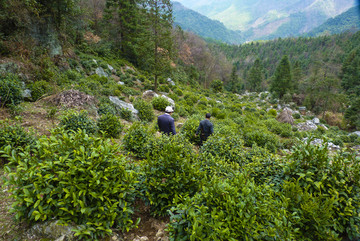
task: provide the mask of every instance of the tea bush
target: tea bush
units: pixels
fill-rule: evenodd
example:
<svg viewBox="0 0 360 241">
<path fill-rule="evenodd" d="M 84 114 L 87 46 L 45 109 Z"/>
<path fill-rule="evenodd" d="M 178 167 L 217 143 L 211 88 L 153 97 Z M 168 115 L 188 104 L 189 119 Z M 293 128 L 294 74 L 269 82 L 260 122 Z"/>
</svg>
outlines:
<svg viewBox="0 0 360 241">
<path fill-rule="evenodd" d="M 137 114 L 140 119 L 140 120 L 150 122 L 154 119 L 155 115 L 151 104 L 140 98 L 137 98 L 134 102 L 134 108 L 138 110 L 138 114 Z"/>
<path fill-rule="evenodd" d="M 276 117 L 277 115 L 277 111 L 274 109 L 270 109 L 268 112 L 269 115 Z"/>
<path fill-rule="evenodd" d="M 197 128 L 198 128 L 200 121 L 200 119 L 195 117 L 194 117 L 187 119 L 184 124 L 181 128 L 180 133 L 182 135 L 193 144 L 199 144 L 200 142 L 200 136 L 195 136 Z"/>
<path fill-rule="evenodd" d="M 169 231 L 171 240 L 293 240 L 293 235 L 294 231 L 285 217 L 290 216 L 285 209 L 284 203 L 277 198 L 277 194 L 267 185 L 257 185 L 250 179 L 245 174 L 239 174 L 230 179 L 215 176 L 209 177 L 203 185 L 202 191 L 197 193 L 192 197 L 185 198 L 184 202 L 171 209 L 171 214 L 169 226 Z"/>
<path fill-rule="evenodd" d="M 291 137 L 292 135 L 292 126 L 289 124 L 285 123 L 281 123 L 274 119 L 269 119 L 265 121 L 265 125 L 267 126 L 268 130 L 282 137 Z"/>
<path fill-rule="evenodd" d="M 31 92 L 32 100 L 35 101 L 39 99 L 45 94 L 51 91 L 51 86 L 48 82 L 44 81 L 35 81 L 31 86 Z"/>
<path fill-rule="evenodd" d="M 17 76 L 8 74 L 10 75 L 4 76 L 0 76 L 0 106 L 4 106 L 9 107 L 9 105 L 17 105 L 23 100 L 22 93 L 22 85 L 20 81 Z"/>
<path fill-rule="evenodd" d="M 155 137 L 154 136 L 152 132 L 148 127 L 144 125 L 139 122 L 136 122 L 132 124 L 132 125 L 124 136 L 123 141 L 123 145 L 124 149 L 133 153 L 133 155 L 139 158 L 145 158 L 149 150 L 149 146 L 151 139 Z"/>
<path fill-rule="evenodd" d="M 11 123 L 10 120 L 0 120 L 0 151 L 4 149 L 6 146 L 10 146 L 11 149 L 16 150 L 20 150 L 26 147 L 27 146 L 33 146 L 35 142 L 35 138 L 33 134 L 26 131 L 25 130 L 19 123 Z"/>
<path fill-rule="evenodd" d="M 89 136 L 81 130 L 75 133 L 68 133 L 61 130 L 55 130 L 50 137 L 43 136 L 39 139 L 33 149 L 28 148 L 18 155 L 10 155 L 11 162 L 17 164 L 17 169 L 7 168 L 9 189 L 15 202 L 12 209 L 17 219 L 25 219 L 32 222 L 56 219 L 63 223 L 73 223 L 81 227 L 75 231 L 75 235 L 81 238 L 94 240 L 112 233 L 111 227 L 117 227 L 124 231 L 136 226 L 131 218 L 133 211 L 131 204 L 134 198 L 134 185 L 136 181 L 135 173 L 127 167 L 126 157 L 119 155 L 119 148 L 107 141 Z"/>
<path fill-rule="evenodd" d="M 255 144 L 261 147 L 265 147 L 266 148 L 272 152 L 276 152 L 277 147 L 279 147 L 279 141 L 277 136 L 273 134 L 258 130 L 254 130 L 256 131 L 245 132 L 244 135 L 244 142 L 245 146 L 250 147 L 254 144 Z"/>
<path fill-rule="evenodd" d="M 169 101 L 166 98 L 159 96 L 158 97 L 154 97 L 151 102 L 154 108 L 155 109 L 160 111 L 164 111 L 166 107 L 171 105 Z"/>
<path fill-rule="evenodd" d="M 243 165 L 244 157 L 242 156 L 244 153 L 244 148 L 242 144 L 243 142 L 239 136 L 235 135 L 231 135 L 213 134 L 208 139 L 201 148 L 200 151 L 201 152 L 200 159 L 207 159 L 209 155 L 217 158 L 223 160 L 230 162 L 236 162 Z"/>
<path fill-rule="evenodd" d="M 117 138 L 120 134 L 123 128 L 123 127 L 117 116 L 116 116 L 112 114 L 105 114 L 100 117 L 97 122 L 97 126 L 99 130 L 99 131 L 103 132 L 105 137 L 110 137 Z"/>
<path fill-rule="evenodd" d="M 66 130 L 69 130 L 76 131 L 79 129 L 86 131 L 88 133 L 94 133 L 97 131 L 96 124 L 93 120 L 88 117 L 88 113 L 85 111 L 75 112 L 77 111 L 68 111 L 62 118 L 59 125 Z"/>
<path fill-rule="evenodd" d="M 333 157 L 328 152 L 327 145 L 319 146 L 315 146 L 309 143 L 313 140 L 309 138 L 308 142 L 295 147 L 292 154 L 287 158 L 289 162 L 284 168 L 285 179 L 287 180 L 283 188 L 285 196 L 290 199 L 290 204 L 288 208 L 290 212 L 296 212 L 298 216 L 297 221 L 294 221 L 294 226 L 301 231 L 298 240 L 308 239 L 313 240 L 341 240 L 340 237 L 345 237 L 351 240 L 356 240 L 360 238 L 359 230 L 360 224 L 359 208 L 360 202 L 360 197 L 358 194 L 360 190 L 360 165 L 358 160 L 352 155 L 345 155 L 341 153 Z"/>
<path fill-rule="evenodd" d="M 111 114 L 116 115 L 117 113 L 117 111 L 115 107 L 112 103 L 107 103 L 107 102 L 105 103 L 101 103 L 97 111 L 98 114 L 101 115 Z"/>
<path fill-rule="evenodd" d="M 125 108 L 121 108 L 119 111 L 119 113 L 122 119 L 129 121 L 132 121 L 134 119 L 133 114 L 131 110 Z"/>
<path fill-rule="evenodd" d="M 146 197 L 150 200 L 152 214 L 162 216 L 167 214 L 167 210 L 174 206 L 179 197 L 191 196 L 199 190 L 202 175 L 195 165 L 195 156 L 190 143 L 183 137 L 178 135 L 172 136 L 163 135 L 151 142 L 147 159 L 143 164 L 143 171 L 145 174 Z"/>
</svg>

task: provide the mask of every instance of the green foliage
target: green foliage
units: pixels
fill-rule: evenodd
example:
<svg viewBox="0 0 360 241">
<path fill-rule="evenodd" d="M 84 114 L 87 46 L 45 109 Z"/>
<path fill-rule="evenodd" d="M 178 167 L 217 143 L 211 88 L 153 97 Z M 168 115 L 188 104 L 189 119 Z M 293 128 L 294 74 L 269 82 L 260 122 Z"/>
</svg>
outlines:
<svg viewBox="0 0 360 241">
<path fill-rule="evenodd" d="M 292 128 L 290 124 L 285 123 L 281 123 L 274 119 L 269 119 L 265 121 L 265 125 L 266 125 L 269 131 L 271 131 L 271 132 L 281 136 L 282 137 L 291 137 L 292 135 Z"/>
<path fill-rule="evenodd" d="M 348 121 L 351 126 L 352 127 L 360 130 L 360 97 L 356 97 L 358 98 L 354 98 L 351 103 L 349 108 L 346 109 L 344 117 Z"/>
<path fill-rule="evenodd" d="M 290 212 L 297 212 L 297 218 L 293 220 L 295 227 L 300 229 L 298 240 L 314 240 L 318 239 L 331 240 L 341 240 L 340 237 L 348 237 L 350 240 L 359 239 L 359 229 L 360 225 L 359 210 L 360 198 L 358 194 L 360 186 L 359 177 L 360 166 L 354 155 L 349 155 L 345 153 L 340 153 L 333 157 L 329 155 L 327 145 L 321 146 L 315 146 L 310 144 L 311 140 L 310 137 L 307 143 L 298 145 L 289 157 L 290 163 L 284 168 L 284 173 L 288 181 L 284 183 L 283 189 L 286 197 L 290 199 L 288 208 Z"/>
<path fill-rule="evenodd" d="M 217 79 L 215 80 L 213 80 L 211 84 L 211 87 L 215 93 L 221 92 L 223 89 L 223 82 L 221 80 Z"/>
<path fill-rule="evenodd" d="M 154 119 L 155 115 L 151 104 L 140 98 L 137 98 L 134 103 L 134 108 L 138 110 L 138 114 L 137 114 L 141 121 L 151 122 Z"/>
<path fill-rule="evenodd" d="M 200 142 L 200 138 L 199 136 L 195 136 L 197 128 L 198 128 L 200 122 L 200 118 L 192 117 L 186 120 L 184 124 L 181 128 L 180 133 L 182 135 L 188 140 L 192 143 L 197 144 L 201 143 Z"/>
<path fill-rule="evenodd" d="M 113 115 L 117 114 L 117 111 L 114 105 L 110 103 L 106 102 L 105 103 L 101 103 L 99 107 L 98 108 L 97 113 L 100 115 L 113 114 Z"/>
<path fill-rule="evenodd" d="M 166 107 L 171 105 L 169 101 L 165 98 L 161 96 L 157 96 L 159 97 L 154 97 L 151 102 L 154 108 L 155 109 L 161 111 L 165 111 L 165 109 Z"/>
<path fill-rule="evenodd" d="M 11 105 L 17 105 L 23 100 L 22 93 L 22 86 L 20 81 L 17 76 L 8 74 L 10 75 L 2 76 L 0 76 L 0 106 L 4 106 L 8 107 Z"/>
<path fill-rule="evenodd" d="M 76 131 L 79 129 L 86 131 L 88 133 L 94 133 L 97 131 L 96 124 L 93 120 L 88 117 L 88 113 L 83 110 L 79 112 L 75 111 L 68 111 L 62 118 L 59 125 L 66 130 L 71 131 Z"/>
<path fill-rule="evenodd" d="M 97 120 L 97 124 L 98 130 L 104 133 L 105 137 L 110 137 L 117 138 L 120 134 L 123 128 L 123 127 L 117 116 L 109 113 L 104 115 L 103 115 Z"/>
<path fill-rule="evenodd" d="M 29 148 L 17 155 L 11 155 L 10 149 L 8 154 L 11 161 L 10 165 L 15 164 L 18 168 L 13 170 L 7 166 L 9 190 L 15 202 L 12 209 L 17 219 L 25 219 L 32 222 L 56 219 L 65 224 L 72 223 L 80 226 L 75 235 L 87 239 L 96 239 L 112 233 L 111 227 L 117 227 L 124 231 L 134 226 L 131 216 L 133 212 L 131 206 L 134 196 L 134 184 L 136 180 L 135 173 L 128 169 L 125 156 L 119 155 L 119 148 L 107 141 L 89 136 L 81 130 L 75 133 L 68 133 L 61 130 L 55 130 L 50 137 L 44 136 L 38 140 L 34 149 Z"/>
<path fill-rule="evenodd" d="M 244 161 L 244 157 L 242 156 L 244 152 L 244 146 L 242 145 L 243 141 L 239 136 L 231 134 L 226 135 L 220 134 L 214 134 L 209 137 L 200 150 L 201 153 L 200 158 L 203 159 L 211 158 L 209 157 L 212 156 L 220 160 L 224 160 L 230 162 L 234 162 L 238 163 L 242 165 Z"/>
<path fill-rule="evenodd" d="M 244 174 L 240 173 L 230 179 L 224 179 L 221 177 L 211 176 L 205 181 L 201 192 L 196 193 L 193 197 L 186 198 L 183 202 L 171 210 L 171 214 L 169 228 L 170 238 L 173 240 L 293 240 L 293 231 L 290 223 L 285 219 L 288 215 L 284 207 L 283 203 L 276 198 L 276 194 L 269 186 L 263 185 L 257 185 Z"/>
<path fill-rule="evenodd" d="M 45 81 L 35 81 L 31 86 L 31 92 L 32 100 L 36 101 L 37 100 L 41 98 L 44 94 L 48 93 L 52 89 L 49 83 Z"/>
<path fill-rule="evenodd" d="M 0 150 L 3 150 L 8 144 L 11 148 L 16 150 L 25 148 L 27 146 L 31 146 L 34 144 L 35 140 L 34 136 L 26 131 L 24 129 L 19 123 L 11 123 L 9 119 L 8 121 L 7 119 L 5 120 L 0 120 Z"/>
<path fill-rule="evenodd" d="M 255 144 L 261 147 L 262 147 L 266 148 L 272 152 L 275 152 L 277 148 L 279 145 L 279 141 L 277 136 L 273 134 L 264 131 L 258 130 L 253 130 L 255 131 L 245 132 L 244 135 L 244 141 L 245 146 L 250 147 L 251 147 Z"/>
<path fill-rule="evenodd" d="M 125 150 L 132 152 L 133 155 L 139 158 L 145 158 L 149 150 L 149 144 L 152 138 L 153 138 L 153 134 L 149 128 L 139 122 L 136 122 L 132 124 L 132 125 L 125 135 L 123 139 L 123 146 Z"/>
<path fill-rule="evenodd" d="M 124 108 L 122 108 L 118 111 L 121 113 L 119 113 L 122 119 L 129 121 L 132 121 L 134 117 L 133 118 L 133 114 L 131 110 Z"/>
<path fill-rule="evenodd" d="M 290 92 L 293 90 L 291 73 L 290 64 L 288 57 L 287 55 L 283 56 L 279 64 L 276 69 L 274 76 L 271 82 L 270 90 L 274 95 L 275 96 L 280 98 L 281 100 L 285 94 Z"/>
<path fill-rule="evenodd" d="M 176 205 L 178 198 L 181 197 L 191 196 L 196 193 L 199 189 L 201 181 L 201 174 L 195 164 L 195 156 L 190 143 L 183 137 L 179 135 L 172 136 L 163 135 L 153 140 L 150 145 L 151 145 L 147 159 L 142 166 L 145 176 L 146 196 L 149 200 L 152 208 L 152 214 L 164 216 L 170 208 Z"/>
</svg>

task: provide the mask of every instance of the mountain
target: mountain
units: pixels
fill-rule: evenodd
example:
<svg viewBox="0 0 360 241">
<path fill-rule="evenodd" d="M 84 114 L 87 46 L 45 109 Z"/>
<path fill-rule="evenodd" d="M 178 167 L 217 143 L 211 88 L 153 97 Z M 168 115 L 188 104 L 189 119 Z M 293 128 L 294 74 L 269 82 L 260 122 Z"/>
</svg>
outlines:
<svg viewBox="0 0 360 241">
<path fill-rule="evenodd" d="M 205 38 L 210 38 L 224 42 L 229 43 L 240 43 L 245 41 L 240 31 L 230 30 L 224 26 L 224 24 L 217 20 L 213 20 L 197 12 L 192 10 L 185 7 L 179 2 L 173 2 L 173 12 L 174 20 L 175 24 L 179 26 L 183 29 L 192 32 Z"/>
<path fill-rule="evenodd" d="M 360 30 L 360 25 L 359 6 L 350 9 L 344 13 L 341 14 L 333 18 L 328 19 L 325 23 L 317 27 L 311 31 L 306 34 L 306 36 L 308 36 L 312 37 L 324 35 L 337 34 L 347 30 L 352 31 L 356 31 Z"/>
<path fill-rule="evenodd" d="M 247 40 L 266 39 L 270 39 L 280 37 L 297 36 L 307 32 L 322 24 L 328 19 L 336 16 L 348 10 L 356 5 L 356 0 L 255 0 L 251 1 L 243 0 L 224 0 L 220 1 L 210 0 L 201 0 L 197 1 L 187 0 L 178 0 L 183 5 L 200 13 L 212 19 L 218 20 L 223 23 L 229 29 L 242 31 Z"/>
</svg>

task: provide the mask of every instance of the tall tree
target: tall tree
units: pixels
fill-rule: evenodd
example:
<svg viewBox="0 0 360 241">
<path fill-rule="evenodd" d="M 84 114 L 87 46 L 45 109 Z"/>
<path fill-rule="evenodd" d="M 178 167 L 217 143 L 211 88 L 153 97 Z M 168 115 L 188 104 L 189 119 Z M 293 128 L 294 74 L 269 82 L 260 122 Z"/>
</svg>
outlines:
<svg viewBox="0 0 360 241">
<path fill-rule="evenodd" d="M 358 48 L 352 51 L 347 57 L 343 64 L 342 69 L 341 79 L 342 79 L 341 85 L 346 92 L 347 94 L 352 95 L 360 96 L 360 47 L 358 47 Z"/>
<path fill-rule="evenodd" d="M 146 69 L 150 70 L 154 75 L 154 89 L 156 92 L 158 85 L 158 77 L 165 72 L 169 71 L 170 67 L 173 48 L 172 31 L 173 18 L 172 17 L 172 4 L 170 0 L 143 0 L 143 10 L 145 15 L 143 25 L 145 29 L 140 36 L 142 49 L 140 49 L 141 63 Z"/>
<path fill-rule="evenodd" d="M 250 91 L 261 91 L 261 84 L 264 78 L 263 75 L 263 68 L 259 58 L 257 58 L 254 63 L 249 72 L 249 75 L 247 80 L 248 84 L 248 87 Z"/>
<path fill-rule="evenodd" d="M 132 62 L 136 62 L 135 54 L 137 45 L 136 43 L 138 31 L 140 28 L 138 27 L 140 16 L 139 0 L 107 0 L 106 3 L 105 15 L 105 19 L 110 23 L 109 28 L 109 32 L 111 40 L 114 41 L 116 47 L 120 54 L 127 58 Z"/>
<path fill-rule="evenodd" d="M 281 60 L 275 71 L 275 73 L 271 81 L 270 88 L 270 90 L 273 94 L 281 99 L 286 93 L 291 93 L 292 91 L 292 80 L 290 63 L 287 55 L 284 55 Z"/>
</svg>

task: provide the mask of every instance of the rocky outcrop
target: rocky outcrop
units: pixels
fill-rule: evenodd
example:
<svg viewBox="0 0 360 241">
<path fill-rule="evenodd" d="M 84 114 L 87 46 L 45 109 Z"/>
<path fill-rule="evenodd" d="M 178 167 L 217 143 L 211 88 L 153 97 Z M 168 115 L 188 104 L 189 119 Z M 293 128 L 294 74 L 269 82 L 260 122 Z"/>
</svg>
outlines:
<svg viewBox="0 0 360 241">
<path fill-rule="evenodd" d="M 133 114 L 137 114 L 138 112 L 131 103 L 128 103 L 119 99 L 118 97 L 110 96 L 109 95 L 109 100 L 116 105 L 121 108 L 127 109 L 131 111 Z"/>
<path fill-rule="evenodd" d="M 278 115 L 276 119 L 280 122 L 284 123 L 288 123 L 292 125 L 294 124 L 294 120 L 292 114 L 292 110 L 289 108 L 284 108 L 284 110 Z"/>
<path fill-rule="evenodd" d="M 299 131 L 309 131 L 316 130 L 318 128 L 312 121 L 308 120 L 308 121 L 301 123 L 297 124 L 296 126 Z"/>
</svg>

